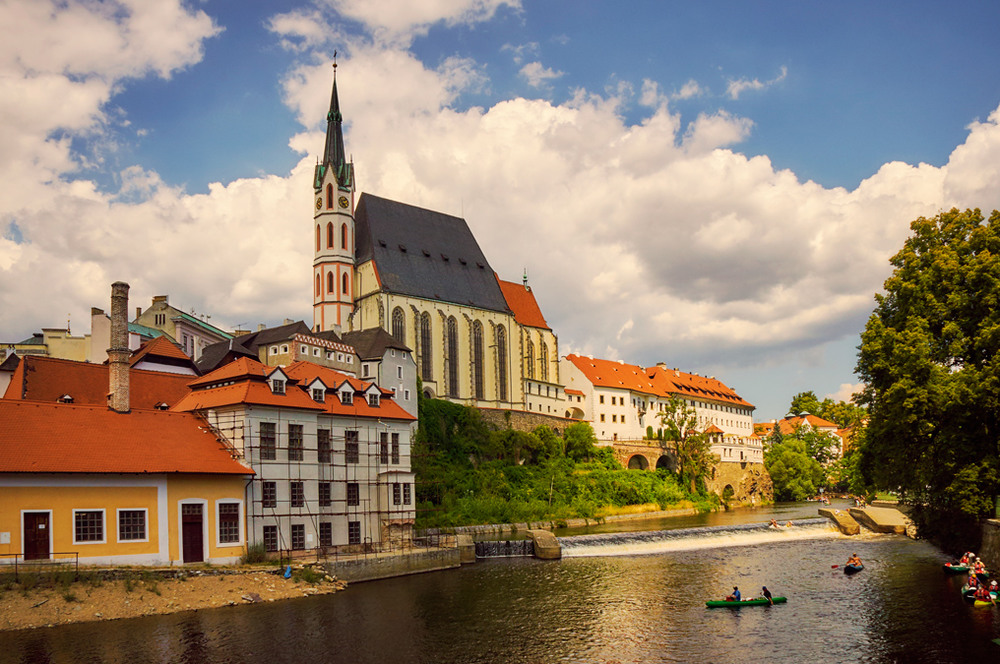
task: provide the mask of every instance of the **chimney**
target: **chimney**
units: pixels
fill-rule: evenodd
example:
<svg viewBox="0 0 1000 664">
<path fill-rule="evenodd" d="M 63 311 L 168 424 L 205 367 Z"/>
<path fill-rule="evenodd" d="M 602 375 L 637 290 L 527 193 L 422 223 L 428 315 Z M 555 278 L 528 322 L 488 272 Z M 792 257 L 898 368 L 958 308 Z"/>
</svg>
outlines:
<svg viewBox="0 0 1000 664">
<path fill-rule="evenodd" d="M 131 352 L 128 346 L 128 324 L 127 317 L 129 284 L 120 281 L 112 284 L 110 347 L 107 352 L 109 360 L 109 408 L 120 413 L 130 412 L 129 391 L 129 363 Z"/>
<path fill-rule="evenodd" d="M 137 306 L 139 307 L 136 307 L 136 318 L 138 319 L 140 316 L 141 318 L 142 310 L 141 306 Z"/>
</svg>

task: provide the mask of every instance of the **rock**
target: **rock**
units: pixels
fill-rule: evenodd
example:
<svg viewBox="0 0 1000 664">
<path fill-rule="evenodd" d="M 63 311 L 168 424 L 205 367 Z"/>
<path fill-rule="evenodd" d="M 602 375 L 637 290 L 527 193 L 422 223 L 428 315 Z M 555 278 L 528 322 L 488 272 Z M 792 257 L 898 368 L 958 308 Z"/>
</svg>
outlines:
<svg viewBox="0 0 1000 664">
<path fill-rule="evenodd" d="M 96 619 L 97 617 L 98 619 L 103 618 L 103 614 L 101 612 L 97 612 L 94 614 Z"/>
</svg>

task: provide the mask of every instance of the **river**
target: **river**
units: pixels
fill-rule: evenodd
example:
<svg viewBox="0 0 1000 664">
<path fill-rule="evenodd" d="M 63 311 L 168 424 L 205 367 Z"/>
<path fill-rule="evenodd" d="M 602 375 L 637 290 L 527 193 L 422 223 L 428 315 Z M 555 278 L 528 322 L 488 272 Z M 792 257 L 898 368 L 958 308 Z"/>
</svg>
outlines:
<svg viewBox="0 0 1000 664">
<path fill-rule="evenodd" d="M 665 531 L 626 532 L 570 533 L 564 539 L 564 559 L 550 562 L 524 558 L 490 559 L 454 570 L 358 584 L 333 595 L 115 622 L 91 623 L 0 634 L 0 662 L 188 663 L 299 662 L 415 663 L 614 662 L 949 662 L 1000 661 L 1000 609 L 975 609 L 959 597 L 960 579 L 944 575 L 940 566 L 948 558 L 930 544 L 897 536 L 868 534 L 845 539 L 816 517 L 816 504 L 799 504 L 671 520 Z M 721 598 L 735 584 L 748 596 L 767 585 L 775 595 L 788 596 L 787 605 L 707 610 L 704 600 Z M 865 571 L 848 577 L 838 567 L 855 551 L 866 561 Z M 764 527 L 771 517 L 795 522 L 792 528 L 776 530 Z"/>
</svg>

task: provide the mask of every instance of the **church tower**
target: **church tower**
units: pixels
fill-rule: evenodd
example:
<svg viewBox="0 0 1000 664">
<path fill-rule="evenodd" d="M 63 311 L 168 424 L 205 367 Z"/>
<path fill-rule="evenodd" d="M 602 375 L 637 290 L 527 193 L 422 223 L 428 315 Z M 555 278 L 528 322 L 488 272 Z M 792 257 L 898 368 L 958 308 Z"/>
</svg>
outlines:
<svg viewBox="0 0 1000 664">
<path fill-rule="evenodd" d="M 334 64 L 334 77 L 331 101 L 327 119 L 326 139 L 322 162 L 316 165 L 314 180 L 314 221 L 315 231 L 314 278 L 314 309 L 313 326 L 314 332 L 346 327 L 353 308 L 353 299 L 355 255 L 355 188 L 353 164 L 346 160 L 336 80 L 336 64 Z"/>
</svg>

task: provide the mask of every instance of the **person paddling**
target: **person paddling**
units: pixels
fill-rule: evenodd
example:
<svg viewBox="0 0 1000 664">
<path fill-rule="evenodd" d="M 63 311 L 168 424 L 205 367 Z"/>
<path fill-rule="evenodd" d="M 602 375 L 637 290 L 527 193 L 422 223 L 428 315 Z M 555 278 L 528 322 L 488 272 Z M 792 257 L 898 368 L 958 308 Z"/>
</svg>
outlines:
<svg viewBox="0 0 1000 664">
<path fill-rule="evenodd" d="M 771 593 L 766 586 L 762 586 L 762 594 L 764 598 L 768 601 L 769 605 L 773 605 L 773 599 Z"/>
<path fill-rule="evenodd" d="M 733 586 L 733 593 L 725 597 L 725 601 L 734 601 L 738 602 L 741 601 L 741 594 L 737 586 Z"/>
<path fill-rule="evenodd" d="M 853 565 L 859 567 L 863 566 L 862 562 L 856 552 L 847 560 L 846 566 L 850 566 Z"/>
</svg>

